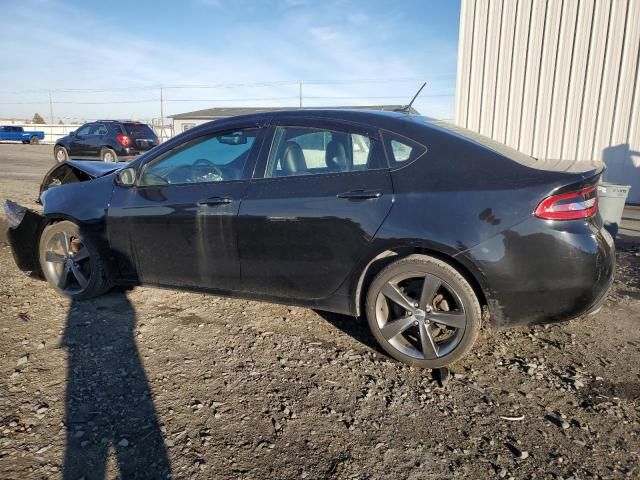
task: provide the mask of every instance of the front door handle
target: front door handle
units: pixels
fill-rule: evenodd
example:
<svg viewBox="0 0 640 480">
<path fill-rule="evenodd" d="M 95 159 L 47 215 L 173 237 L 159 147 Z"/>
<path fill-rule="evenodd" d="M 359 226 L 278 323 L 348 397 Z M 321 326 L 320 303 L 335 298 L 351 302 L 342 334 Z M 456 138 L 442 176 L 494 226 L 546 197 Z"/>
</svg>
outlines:
<svg viewBox="0 0 640 480">
<path fill-rule="evenodd" d="M 354 200 L 358 200 L 375 199 L 379 198 L 383 196 L 382 192 L 375 191 L 357 190 L 346 192 L 337 194 L 338 198 Z"/>
<path fill-rule="evenodd" d="M 216 206 L 228 204 L 232 203 L 232 199 L 228 197 L 210 197 L 212 198 L 203 199 L 198 201 L 197 204 L 199 206 Z"/>
</svg>

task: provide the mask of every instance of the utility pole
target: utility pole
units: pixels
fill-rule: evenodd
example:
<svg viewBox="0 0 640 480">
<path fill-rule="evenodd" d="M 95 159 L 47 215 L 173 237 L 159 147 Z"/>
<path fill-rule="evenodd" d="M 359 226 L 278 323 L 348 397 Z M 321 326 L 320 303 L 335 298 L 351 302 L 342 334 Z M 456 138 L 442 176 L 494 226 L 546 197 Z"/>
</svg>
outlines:
<svg viewBox="0 0 640 480">
<path fill-rule="evenodd" d="M 161 86 L 160 91 L 160 115 L 161 113 L 160 122 L 160 141 L 161 143 L 164 139 L 164 124 L 163 103 L 163 89 Z"/>
<path fill-rule="evenodd" d="M 302 108 L 303 104 L 302 96 L 303 96 L 302 92 L 302 88 L 303 82 L 301 81 L 299 81 L 299 108 Z"/>
<path fill-rule="evenodd" d="M 51 124 L 54 124 L 53 111 L 53 106 L 52 99 L 51 90 L 49 90 L 49 98 L 50 114 L 50 118 Z"/>
</svg>

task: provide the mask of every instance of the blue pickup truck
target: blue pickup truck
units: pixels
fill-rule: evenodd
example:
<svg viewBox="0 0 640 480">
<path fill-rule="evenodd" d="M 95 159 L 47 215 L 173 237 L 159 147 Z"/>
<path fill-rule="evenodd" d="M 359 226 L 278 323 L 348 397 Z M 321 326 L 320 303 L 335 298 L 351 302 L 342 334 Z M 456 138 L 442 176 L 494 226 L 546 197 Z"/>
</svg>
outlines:
<svg viewBox="0 0 640 480">
<path fill-rule="evenodd" d="M 25 144 L 29 143 L 32 144 L 37 144 L 46 137 L 44 131 L 25 131 L 21 126 L 0 126 L 0 141 L 20 141 Z"/>
</svg>

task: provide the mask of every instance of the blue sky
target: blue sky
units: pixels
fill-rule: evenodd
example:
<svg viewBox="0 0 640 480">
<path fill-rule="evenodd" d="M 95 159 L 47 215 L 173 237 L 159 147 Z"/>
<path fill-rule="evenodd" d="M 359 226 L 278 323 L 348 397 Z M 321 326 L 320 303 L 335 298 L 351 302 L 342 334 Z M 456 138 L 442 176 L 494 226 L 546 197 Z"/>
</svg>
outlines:
<svg viewBox="0 0 640 480">
<path fill-rule="evenodd" d="M 401 1 L 361 0 L 242 0 L 116 1 L 0 0 L 0 42 L 3 51 L 0 66 L 0 117 L 31 117 L 36 110 L 49 119 L 48 90 L 53 90 L 54 117 L 64 119 L 110 117 L 152 118 L 160 116 L 159 86 L 182 86 L 165 90 L 164 115 L 217 106 L 298 106 L 298 80 L 303 80 L 304 106 L 406 103 L 424 80 L 429 84 L 415 105 L 424 114 L 440 118 L 453 117 L 459 16 L 458 0 Z M 221 85 L 217 88 L 188 88 L 194 86 Z"/>
</svg>

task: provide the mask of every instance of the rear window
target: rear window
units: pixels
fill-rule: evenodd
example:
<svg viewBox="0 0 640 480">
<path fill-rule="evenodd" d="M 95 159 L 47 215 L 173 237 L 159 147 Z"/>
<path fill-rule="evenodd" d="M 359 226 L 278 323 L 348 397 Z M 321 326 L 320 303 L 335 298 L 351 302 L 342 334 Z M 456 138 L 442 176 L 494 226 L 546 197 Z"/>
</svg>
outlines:
<svg viewBox="0 0 640 480">
<path fill-rule="evenodd" d="M 155 134 L 148 125 L 144 124 L 130 123 L 124 123 L 123 125 L 128 135 L 134 138 L 143 139 L 141 138 L 152 139 L 157 138 Z"/>
<path fill-rule="evenodd" d="M 439 121 L 431 121 L 432 124 L 450 131 L 467 139 L 471 140 L 504 156 L 525 166 L 535 166 L 538 161 L 535 157 L 532 157 L 521 152 L 495 140 L 465 128 L 445 122 Z"/>
</svg>

